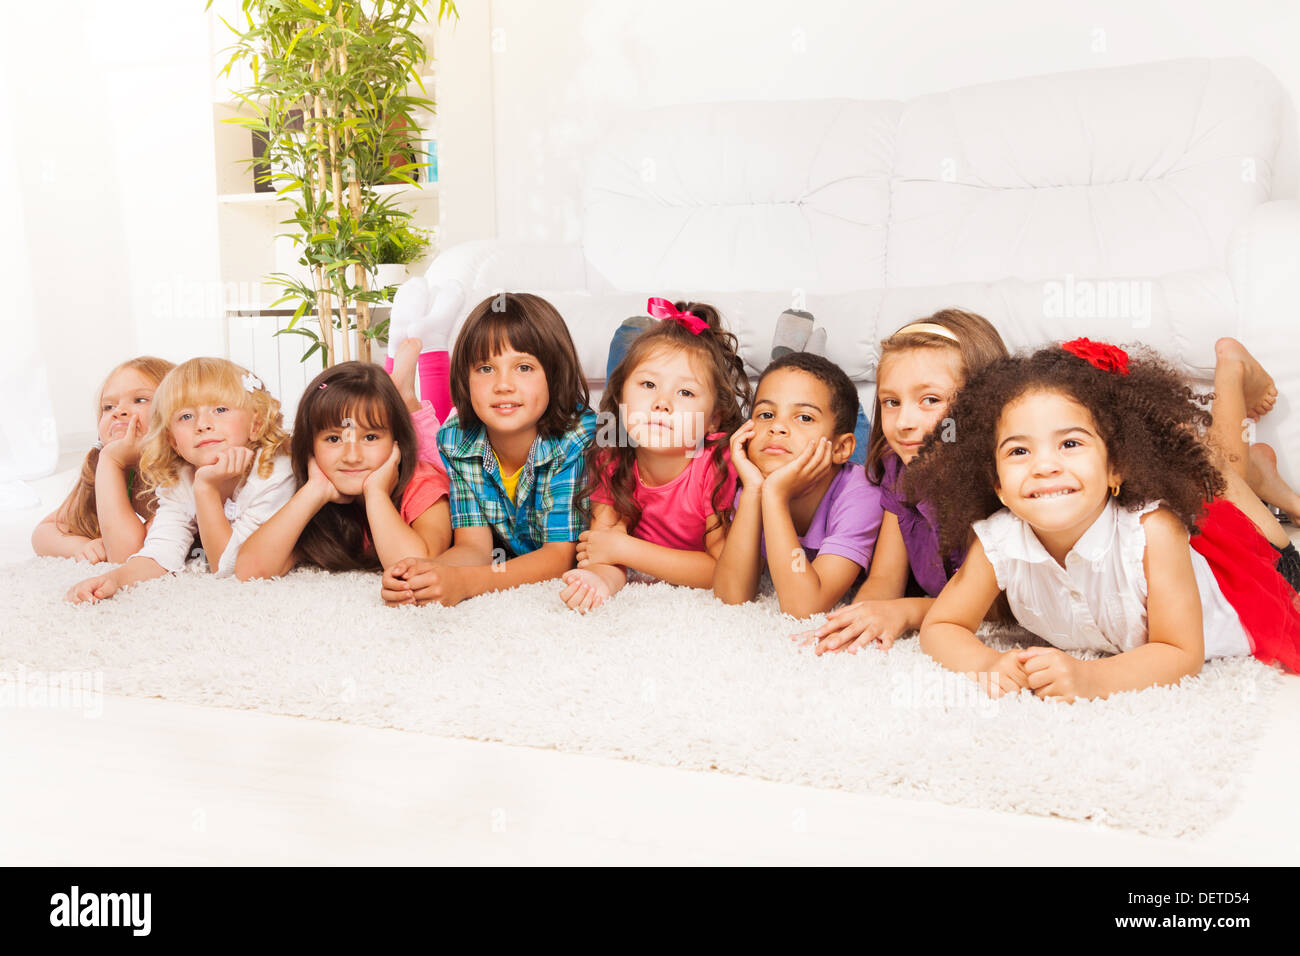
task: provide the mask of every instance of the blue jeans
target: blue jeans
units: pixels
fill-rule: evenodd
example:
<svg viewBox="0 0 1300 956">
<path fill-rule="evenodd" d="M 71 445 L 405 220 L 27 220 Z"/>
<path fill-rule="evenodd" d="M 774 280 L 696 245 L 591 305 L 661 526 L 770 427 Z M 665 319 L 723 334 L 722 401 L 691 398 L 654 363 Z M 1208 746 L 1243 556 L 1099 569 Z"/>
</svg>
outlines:
<svg viewBox="0 0 1300 956">
<path fill-rule="evenodd" d="M 870 435 L 871 424 L 860 402 L 854 431 L 856 442 L 856 447 L 850 462 L 865 465 L 869 435 Z"/>
</svg>

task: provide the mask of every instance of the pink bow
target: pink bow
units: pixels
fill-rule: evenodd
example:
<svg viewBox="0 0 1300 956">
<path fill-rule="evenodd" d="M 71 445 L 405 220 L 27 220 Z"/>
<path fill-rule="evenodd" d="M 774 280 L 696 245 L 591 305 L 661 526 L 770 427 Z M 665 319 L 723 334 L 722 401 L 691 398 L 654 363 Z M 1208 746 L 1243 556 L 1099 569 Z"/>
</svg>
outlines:
<svg viewBox="0 0 1300 956">
<path fill-rule="evenodd" d="M 652 297 L 648 299 L 647 308 L 649 315 L 660 320 L 675 321 L 694 334 L 698 335 L 709 327 L 708 323 L 692 313 L 678 311 L 670 301 L 659 297 Z"/>
</svg>

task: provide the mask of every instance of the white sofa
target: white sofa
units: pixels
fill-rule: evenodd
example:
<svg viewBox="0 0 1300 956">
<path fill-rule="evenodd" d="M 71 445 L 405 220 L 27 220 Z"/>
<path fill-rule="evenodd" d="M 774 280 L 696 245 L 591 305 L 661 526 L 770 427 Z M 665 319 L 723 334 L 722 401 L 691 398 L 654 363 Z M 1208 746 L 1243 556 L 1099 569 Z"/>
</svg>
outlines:
<svg viewBox="0 0 1300 956">
<path fill-rule="evenodd" d="M 469 290 L 465 309 L 499 289 L 536 292 L 552 301 L 567 318 L 589 379 L 602 381 L 610 333 L 626 316 L 643 312 L 648 294 L 714 302 L 738 336 L 755 372 L 766 363 L 775 319 L 785 307 L 806 306 L 828 330 L 828 351 L 869 394 L 881 337 L 918 317 L 949 305 L 979 312 L 993 321 L 1012 349 L 1079 335 L 1155 346 L 1177 361 L 1193 380 L 1210 380 L 1217 336 L 1234 334 L 1259 354 L 1277 379 L 1283 397 L 1257 433 L 1277 446 L 1284 474 L 1300 482 L 1300 215 L 1295 108 L 1273 74 L 1249 59 L 1180 60 L 1018 79 L 898 101 L 829 100 L 685 105 L 629 115 L 611 129 L 586 166 L 582 238 L 574 244 L 476 240 L 446 249 L 430 266 L 429 281 L 455 278 Z"/>
</svg>

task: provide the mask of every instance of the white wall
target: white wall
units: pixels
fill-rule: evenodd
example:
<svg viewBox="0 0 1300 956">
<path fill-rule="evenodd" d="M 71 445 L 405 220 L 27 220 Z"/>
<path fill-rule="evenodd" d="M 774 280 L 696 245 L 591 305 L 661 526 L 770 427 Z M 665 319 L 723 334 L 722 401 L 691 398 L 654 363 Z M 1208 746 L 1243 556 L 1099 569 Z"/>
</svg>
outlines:
<svg viewBox="0 0 1300 956">
<path fill-rule="evenodd" d="M 0 80 L 10 101 L 18 146 L 17 181 L 0 186 L 21 191 L 32 294 L 31 314 L 5 311 L 5 323 L 35 323 L 49 374 L 58 431 L 65 447 L 81 447 L 93 437 L 95 394 L 107 370 L 123 359 L 146 352 L 175 360 L 224 350 L 219 311 L 208 307 L 206 291 L 216 278 L 215 209 L 212 202 L 211 85 L 207 21 L 200 2 L 136 0 L 123 4 L 75 0 L 57 7 L 39 4 L 7 5 L 4 30 L 0 31 Z"/>
<path fill-rule="evenodd" d="M 497 233 L 503 238 L 572 239 L 578 234 L 582 154 L 610 117 L 624 110 L 679 103 L 739 99 L 790 99 L 832 97 L 896 99 L 977 83 L 1038 74 L 1192 56 L 1249 55 L 1271 69 L 1300 102 L 1300 4 L 1275 0 L 1217 0 L 1207 3 L 1051 0 L 914 0 L 908 3 L 850 0 L 749 0 L 743 3 L 710 0 L 558 0 L 491 0 L 493 87 L 490 103 L 474 90 L 495 135 Z M 449 91 L 444 91 L 444 108 L 452 108 Z"/>
</svg>

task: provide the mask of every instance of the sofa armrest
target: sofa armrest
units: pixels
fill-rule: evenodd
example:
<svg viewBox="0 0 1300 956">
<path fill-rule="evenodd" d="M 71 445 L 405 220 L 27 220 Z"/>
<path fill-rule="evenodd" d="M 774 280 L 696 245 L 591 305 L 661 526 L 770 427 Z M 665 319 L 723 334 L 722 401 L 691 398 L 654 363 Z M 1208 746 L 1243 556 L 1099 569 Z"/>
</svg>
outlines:
<svg viewBox="0 0 1300 956">
<path fill-rule="evenodd" d="M 1279 392 L 1278 404 L 1255 428 L 1255 440 L 1269 443 L 1277 451 L 1281 473 L 1291 486 L 1300 487 L 1300 334 L 1296 334 L 1300 319 L 1300 200 L 1266 202 L 1256 207 L 1229 237 L 1227 265 L 1238 306 L 1237 337 L 1256 355 L 1275 379 Z"/>
<path fill-rule="evenodd" d="M 454 245 L 437 256 L 425 276 L 430 283 L 453 279 L 463 284 L 472 303 L 497 290 L 518 291 L 578 291 L 587 287 L 586 265 L 581 246 L 573 244 L 492 240 L 475 240 Z"/>
</svg>

